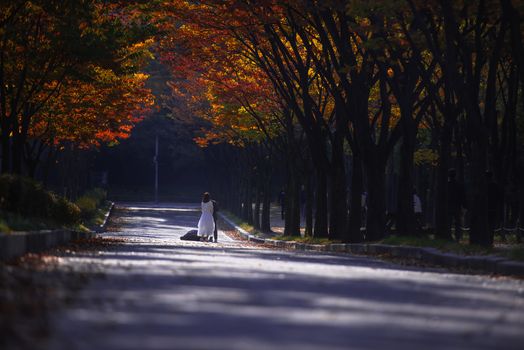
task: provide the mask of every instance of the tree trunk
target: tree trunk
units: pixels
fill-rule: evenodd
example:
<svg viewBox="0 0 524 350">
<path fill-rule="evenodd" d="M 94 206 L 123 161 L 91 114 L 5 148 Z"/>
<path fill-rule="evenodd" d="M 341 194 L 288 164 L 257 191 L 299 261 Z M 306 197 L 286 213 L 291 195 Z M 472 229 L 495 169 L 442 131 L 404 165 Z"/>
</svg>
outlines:
<svg viewBox="0 0 524 350">
<path fill-rule="evenodd" d="M 376 241 L 382 239 L 384 236 L 386 217 L 385 219 L 385 163 L 376 155 L 365 161 L 365 167 L 368 184 L 368 204 L 366 228 L 366 241 Z"/>
<path fill-rule="evenodd" d="M 348 241 L 347 218 L 348 214 L 347 205 L 347 191 L 346 174 L 344 164 L 343 144 L 344 140 L 341 135 L 335 135 L 335 139 L 332 145 L 332 161 L 330 174 L 331 182 L 329 200 L 330 198 L 329 236 L 331 239 L 336 240 Z"/>
<path fill-rule="evenodd" d="M 260 206 L 261 195 L 260 197 L 261 192 L 260 183 L 258 179 L 257 182 L 255 197 L 255 203 L 253 215 L 254 215 L 253 221 L 253 225 L 255 229 L 260 229 L 260 210 L 261 204 Z"/>
<path fill-rule="evenodd" d="M 298 177 L 296 173 L 296 169 L 290 161 L 288 164 L 288 173 L 286 193 L 285 202 L 285 223 L 284 234 L 288 236 L 300 236 L 300 212 L 299 189 Z"/>
<path fill-rule="evenodd" d="M 240 213 L 241 213 L 240 217 L 243 221 L 247 222 L 248 221 L 247 202 L 246 198 L 247 186 L 245 182 L 246 181 L 242 181 L 240 188 L 240 193 L 241 193 L 240 197 L 241 205 L 241 209 Z"/>
<path fill-rule="evenodd" d="M 271 206 L 271 182 L 266 180 L 266 184 L 263 193 L 263 202 L 261 220 L 261 231 L 264 232 L 271 232 L 270 212 Z"/>
<path fill-rule="evenodd" d="M 314 228 L 314 237 L 321 238 L 328 238 L 327 206 L 327 186 L 326 175 L 324 171 L 317 165 L 316 174 L 316 206 Z"/>
<path fill-rule="evenodd" d="M 13 173 L 18 174 L 22 174 L 22 167 L 24 155 L 24 149 L 26 142 L 30 124 L 31 117 L 34 113 L 32 105 L 29 103 L 24 106 L 20 122 L 15 118 L 13 121 L 13 134 L 12 165 L 12 169 Z"/>
<path fill-rule="evenodd" d="M 22 136 L 17 132 L 13 138 L 12 153 L 12 173 L 21 175 L 22 173 L 23 146 L 25 142 L 22 140 Z"/>
<path fill-rule="evenodd" d="M 451 127 L 448 123 L 444 123 L 441 130 L 439 150 L 439 160 L 436 177 L 435 204 L 435 234 L 439 239 L 452 240 L 450 227 L 451 223 L 449 218 L 448 207 L 448 190 L 447 185 L 451 142 Z"/>
<path fill-rule="evenodd" d="M 375 154 L 374 156 L 369 159 L 364 163 L 367 182 L 368 198 L 368 209 L 366 217 L 366 241 L 377 241 L 383 238 L 386 225 L 386 203 L 385 199 L 386 187 L 385 183 L 386 181 L 386 163 Z"/>
<path fill-rule="evenodd" d="M 517 233 L 519 241 L 524 237 L 524 159 L 517 160 L 517 172 L 518 178 L 517 176 L 518 200 L 518 211 L 516 216 L 518 219 L 518 228 L 517 226 L 518 231 Z"/>
<path fill-rule="evenodd" d="M 250 179 L 247 183 L 246 194 L 245 203 L 247 203 L 246 210 L 247 220 L 248 224 L 252 225 L 253 223 L 253 201 L 252 184 L 251 177 Z M 250 176 L 254 176 L 253 174 Z"/>
<path fill-rule="evenodd" d="M 400 159 L 400 165 L 398 191 L 397 224 L 397 228 L 396 233 L 399 235 L 416 235 L 413 197 L 414 181 L 413 177 L 414 167 L 414 162 L 415 136 L 416 130 L 413 125 L 406 125 L 401 146 Z M 409 121 L 405 121 L 405 123 L 409 123 Z"/>
<path fill-rule="evenodd" d="M 489 247 L 493 246 L 493 239 L 494 231 L 489 227 L 488 198 L 488 185 L 485 174 L 486 154 L 486 146 L 484 142 L 475 142 L 472 148 L 472 159 L 470 165 L 471 168 L 470 173 L 472 175 L 471 184 L 471 201 L 470 205 L 471 215 L 471 222 L 469 243 Z"/>
<path fill-rule="evenodd" d="M 351 186 L 350 199 L 349 226 L 349 241 L 352 243 L 361 243 L 364 239 L 361 229 L 362 222 L 361 201 L 363 189 L 362 163 L 360 158 L 354 150 L 352 161 Z"/>
<path fill-rule="evenodd" d="M 1 172 L 4 173 L 8 173 L 12 170 L 10 168 L 11 160 L 11 139 L 9 134 L 9 130 L 7 126 L 7 123 L 4 122 L 2 126 L 2 132 L 1 139 L 2 151 L 1 168 Z"/>
<path fill-rule="evenodd" d="M 306 176 L 306 183 L 305 187 L 306 193 L 305 218 L 305 236 L 309 237 L 313 236 L 313 194 L 312 177 L 310 172 Z"/>
<path fill-rule="evenodd" d="M 236 216 L 240 218 L 241 218 L 242 214 L 242 187 L 243 187 L 241 179 L 239 175 L 241 169 L 237 169 L 236 173 L 230 184 L 231 194 L 232 192 L 233 198 L 233 211 Z"/>
</svg>

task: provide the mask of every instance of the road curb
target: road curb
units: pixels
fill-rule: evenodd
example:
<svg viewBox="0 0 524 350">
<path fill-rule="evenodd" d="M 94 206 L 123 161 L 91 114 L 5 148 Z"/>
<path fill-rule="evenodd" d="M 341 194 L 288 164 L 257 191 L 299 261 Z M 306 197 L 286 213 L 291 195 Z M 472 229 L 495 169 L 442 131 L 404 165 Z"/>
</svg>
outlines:
<svg viewBox="0 0 524 350">
<path fill-rule="evenodd" d="M 464 268 L 481 272 L 520 277 L 524 277 L 524 262 L 520 262 L 506 259 L 498 256 L 466 256 L 442 252 L 434 248 L 425 247 L 403 246 L 380 244 L 356 244 L 352 243 L 344 244 L 336 243 L 323 245 L 319 244 L 309 244 L 258 237 L 251 234 L 237 225 L 222 213 L 220 213 L 221 218 L 232 226 L 241 237 L 251 242 L 275 246 L 273 247 L 307 251 L 346 253 L 360 255 L 390 255 L 394 257 L 416 259 L 425 262 L 445 267 L 454 268 Z"/>
<path fill-rule="evenodd" d="M 82 232 L 71 230 L 60 229 L 56 230 L 48 230 L 21 232 L 13 232 L 9 234 L 0 234 L 0 261 L 8 261 L 26 254 L 29 253 L 37 253 L 42 252 L 59 245 L 65 244 L 73 240 L 84 238 L 92 238 L 97 235 L 93 232 Z"/>
<path fill-rule="evenodd" d="M 103 223 L 93 231 L 89 232 L 83 232 L 65 229 L 31 231 L 23 232 L 25 231 L 14 232 L 7 234 L 0 234 L 0 261 L 8 261 L 29 253 L 37 253 L 42 252 L 54 247 L 65 244 L 71 241 L 84 238 L 88 239 L 96 237 L 96 233 L 104 232 L 109 218 L 113 211 L 115 204 L 112 201 L 110 207 L 105 216 Z"/>
<path fill-rule="evenodd" d="M 109 209 L 105 215 L 103 223 L 97 227 L 95 231 L 98 233 L 100 233 L 105 232 L 108 221 L 112 213 L 115 206 L 115 203 L 113 202 L 109 202 L 111 203 Z"/>
</svg>

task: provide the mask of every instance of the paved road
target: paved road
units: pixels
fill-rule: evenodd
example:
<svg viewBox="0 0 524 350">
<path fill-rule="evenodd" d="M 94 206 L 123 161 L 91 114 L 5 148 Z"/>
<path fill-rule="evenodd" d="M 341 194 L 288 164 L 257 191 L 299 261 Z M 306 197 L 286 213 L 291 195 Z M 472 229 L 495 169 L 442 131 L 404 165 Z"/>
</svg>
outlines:
<svg viewBox="0 0 524 350">
<path fill-rule="evenodd" d="M 193 206 L 165 205 L 152 208 L 145 205 L 128 205 L 116 212 L 121 224 L 119 231 L 110 234 L 129 238 L 128 243 L 95 256 L 84 255 L 65 257 L 61 264 L 77 271 L 103 273 L 103 277 L 94 277 L 80 293 L 72 305 L 51 317 L 53 335 L 47 344 L 49 349 L 245 349 L 249 350 L 270 349 L 308 350 L 315 349 L 524 349 L 524 282 L 515 280 L 453 274 L 444 271 L 410 269 L 368 258 L 343 255 L 260 249 L 221 235 L 219 244 L 180 241 L 178 237 L 197 224 L 198 213 Z"/>
</svg>

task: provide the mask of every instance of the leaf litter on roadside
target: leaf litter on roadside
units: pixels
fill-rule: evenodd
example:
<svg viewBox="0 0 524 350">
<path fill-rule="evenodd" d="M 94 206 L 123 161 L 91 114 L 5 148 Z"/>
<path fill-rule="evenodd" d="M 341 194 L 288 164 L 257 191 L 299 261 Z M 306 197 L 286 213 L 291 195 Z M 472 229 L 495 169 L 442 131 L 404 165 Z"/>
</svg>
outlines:
<svg viewBox="0 0 524 350">
<path fill-rule="evenodd" d="M 91 239 L 85 239 L 74 241 L 67 245 L 42 253 L 37 254 L 31 253 L 7 263 L 0 263 L 0 348 L 4 350 L 11 349 L 34 349 L 36 344 L 40 342 L 50 334 L 49 322 L 49 315 L 62 307 L 75 300 L 75 295 L 82 286 L 88 281 L 89 277 L 98 274 L 73 271 L 60 262 L 65 257 L 79 254 L 96 255 L 101 251 L 108 250 L 112 247 L 127 242 L 123 239 L 96 237 Z"/>
</svg>

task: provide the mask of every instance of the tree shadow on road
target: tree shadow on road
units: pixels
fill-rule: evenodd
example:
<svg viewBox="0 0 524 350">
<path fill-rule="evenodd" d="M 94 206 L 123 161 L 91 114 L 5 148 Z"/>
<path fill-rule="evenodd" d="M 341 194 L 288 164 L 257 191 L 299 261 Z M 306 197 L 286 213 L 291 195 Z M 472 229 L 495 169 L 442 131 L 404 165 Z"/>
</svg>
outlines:
<svg viewBox="0 0 524 350">
<path fill-rule="evenodd" d="M 179 241 L 179 236 L 198 221 L 198 211 L 172 209 L 164 210 L 160 207 L 152 211 L 143 210 L 139 213 L 131 211 L 119 213 L 123 231 L 110 234 L 130 236 L 130 242 L 102 252 L 64 257 L 64 265 L 91 265 L 103 267 L 105 279 L 93 279 L 88 288 L 78 295 L 73 308 L 55 317 L 56 335 L 47 343 L 51 349 L 250 349 L 282 349 L 291 350 L 329 349 L 520 349 L 523 342 L 524 318 L 522 284 L 516 281 L 446 273 L 441 270 L 432 270 L 400 266 L 374 259 L 343 254 L 260 249 L 237 242 L 218 244 Z"/>
<path fill-rule="evenodd" d="M 416 349 L 469 348 L 474 349 L 511 348 L 523 340 L 520 331 L 524 325 L 523 310 L 515 310 L 512 322 L 501 323 L 514 306 L 518 294 L 495 285 L 476 286 L 471 275 L 442 278 L 437 274 L 396 271 L 385 264 L 331 255 L 297 256 L 288 252 L 267 252 L 250 249 L 216 249 L 208 247 L 180 247 L 168 248 L 153 244 L 127 246 L 121 250 L 89 258 L 114 266 L 106 271 L 106 278 L 87 290 L 77 304 L 77 309 L 66 317 L 67 328 L 83 330 L 76 335 L 89 343 L 98 330 L 104 329 L 104 348 L 113 349 L 140 344 L 141 348 L 166 349 L 253 349 L 264 348 L 309 349 L 391 348 Z M 106 301 L 101 309 L 88 303 L 93 294 Z M 86 339 L 86 329 L 93 333 Z"/>
</svg>

